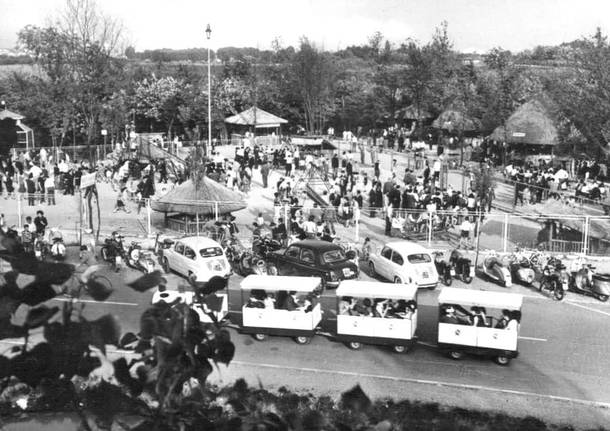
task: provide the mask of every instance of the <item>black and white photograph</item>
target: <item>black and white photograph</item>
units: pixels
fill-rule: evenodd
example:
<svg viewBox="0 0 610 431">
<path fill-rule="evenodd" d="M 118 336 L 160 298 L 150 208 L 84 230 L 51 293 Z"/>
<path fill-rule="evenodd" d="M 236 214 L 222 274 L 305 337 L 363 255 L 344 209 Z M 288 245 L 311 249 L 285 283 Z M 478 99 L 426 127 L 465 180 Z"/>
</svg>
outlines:
<svg viewBox="0 0 610 431">
<path fill-rule="evenodd" d="M 0 429 L 8 431 L 505 431 L 610 431 L 610 2 L 603 0 L 375 0 L 0 0 Z"/>
</svg>

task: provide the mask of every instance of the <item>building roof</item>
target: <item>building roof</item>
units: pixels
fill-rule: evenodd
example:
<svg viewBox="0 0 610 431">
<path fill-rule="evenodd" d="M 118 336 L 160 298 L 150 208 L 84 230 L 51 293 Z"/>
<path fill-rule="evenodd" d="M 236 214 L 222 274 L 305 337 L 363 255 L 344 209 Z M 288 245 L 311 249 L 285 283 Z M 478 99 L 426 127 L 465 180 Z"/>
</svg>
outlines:
<svg viewBox="0 0 610 431">
<path fill-rule="evenodd" d="M 556 126 L 556 121 L 553 108 L 548 100 L 538 98 L 529 101 L 518 108 L 507 120 L 504 126 L 497 127 L 489 137 L 492 139 L 509 143 L 518 143 L 536 145 L 549 145 L 553 146 L 558 144 L 558 132 Z"/>
<path fill-rule="evenodd" d="M 480 121 L 474 118 L 470 118 L 465 113 L 460 110 L 454 109 L 446 109 L 436 118 L 432 124 L 433 127 L 453 132 L 470 132 L 478 130 L 481 128 Z"/>
<path fill-rule="evenodd" d="M 0 120 L 11 119 L 15 121 L 18 121 L 23 119 L 26 118 L 22 115 L 6 109 L 2 110 L 0 110 Z"/>
<path fill-rule="evenodd" d="M 225 119 L 225 123 L 238 125 L 273 128 L 282 124 L 288 123 L 288 121 L 261 109 L 257 107 L 252 107 L 240 113 Z"/>
<path fill-rule="evenodd" d="M 151 206 L 153 210 L 167 213 L 177 212 L 176 213 L 209 215 L 214 214 L 216 205 L 218 206 L 218 213 L 223 214 L 244 209 L 247 205 L 242 194 L 234 191 L 207 177 L 205 177 L 197 187 L 191 179 L 175 187 L 159 199 L 151 201 Z"/>
</svg>

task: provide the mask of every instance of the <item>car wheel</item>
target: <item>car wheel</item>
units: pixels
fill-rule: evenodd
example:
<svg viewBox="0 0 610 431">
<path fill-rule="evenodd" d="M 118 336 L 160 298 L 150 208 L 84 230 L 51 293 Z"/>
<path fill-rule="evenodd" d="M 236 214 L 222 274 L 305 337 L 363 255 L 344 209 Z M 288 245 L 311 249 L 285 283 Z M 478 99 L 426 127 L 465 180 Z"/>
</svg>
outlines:
<svg viewBox="0 0 610 431">
<path fill-rule="evenodd" d="M 394 278 L 394 284 L 402 284 L 402 279 L 400 277 L 396 276 Z"/>
<path fill-rule="evenodd" d="M 294 337 L 295 342 L 300 345 L 305 345 L 310 343 L 311 341 L 311 337 L 304 336 Z"/>
<path fill-rule="evenodd" d="M 361 349 L 362 345 L 360 342 L 349 342 L 348 345 L 349 348 L 353 350 L 357 350 Z"/>
<path fill-rule="evenodd" d="M 375 276 L 376 275 L 375 266 L 373 262 L 371 260 L 369 263 L 369 267 L 371 274 L 371 276 Z"/>
<path fill-rule="evenodd" d="M 449 357 L 454 360 L 461 360 L 463 357 L 463 352 L 457 350 L 453 350 L 449 352 Z"/>
<path fill-rule="evenodd" d="M 100 251 L 100 255 L 101 255 L 103 261 L 107 261 L 109 260 L 108 251 L 106 247 L 102 247 Z"/>
<path fill-rule="evenodd" d="M 162 266 L 165 273 L 170 273 L 171 271 L 171 269 L 167 258 L 165 257 L 163 257 L 162 262 Z"/>
<path fill-rule="evenodd" d="M 601 302 L 607 302 L 609 298 L 609 295 L 602 294 L 598 294 L 597 297 Z"/>
<path fill-rule="evenodd" d="M 496 363 L 499 365 L 503 366 L 507 366 L 510 362 L 511 360 L 512 359 L 505 355 L 499 355 L 494 358 Z"/>
<path fill-rule="evenodd" d="M 189 272 L 187 277 L 189 282 L 192 286 L 195 286 L 197 281 L 197 278 L 195 274 L 190 271 Z"/>
<path fill-rule="evenodd" d="M 393 351 L 400 354 L 405 352 L 407 351 L 407 347 L 403 345 L 394 345 L 393 347 Z"/>
<path fill-rule="evenodd" d="M 253 335 L 254 339 L 258 341 L 262 341 L 266 340 L 267 336 L 266 334 L 261 333 L 257 333 Z"/>
</svg>

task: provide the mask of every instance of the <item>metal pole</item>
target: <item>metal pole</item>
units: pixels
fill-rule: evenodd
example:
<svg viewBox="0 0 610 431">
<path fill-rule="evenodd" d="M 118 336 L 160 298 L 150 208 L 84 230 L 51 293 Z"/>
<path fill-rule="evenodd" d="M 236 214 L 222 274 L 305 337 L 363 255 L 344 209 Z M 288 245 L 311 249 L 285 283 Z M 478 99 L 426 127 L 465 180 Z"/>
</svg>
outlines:
<svg viewBox="0 0 610 431">
<path fill-rule="evenodd" d="M 432 234 L 433 223 L 432 216 L 432 212 L 428 211 L 429 217 L 428 224 L 429 228 L 428 235 L 427 244 L 429 248 L 431 246 Z"/>
<path fill-rule="evenodd" d="M 590 216 L 585 216 L 583 237 L 583 245 L 582 254 L 586 256 L 588 249 L 588 242 L 590 223 Z"/>
<path fill-rule="evenodd" d="M 355 223 L 355 240 L 358 241 L 359 241 L 359 221 L 358 219 Z"/>
<path fill-rule="evenodd" d="M 199 213 L 196 213 L 196 236 L 199 236 Z"/>
<path fill-rule="evenodd" d="M 152 233 L 151 224 L 151 210 L 150 199 L 149 197 L 146 201 L 147 205 L 147 230 L 149 237 Z"/>
<path fill-rule="evenodd" d="M 18 222 L 18 227 L 21 228 L 22 228 L 22 214 L 21 197 L 21 193 L 16 193 L 17 197 L 17 202 Z"/>
<path fill-rule="evenodd" d="M 208 39 L 207 53 L 208 65 L 208 141 L 207 145 L 211 146 L 211 124 L 212 120 L 211 115 L 211 76 L 210 53 L 210 47 L 209 40 L 211 35 L 211 31 L 207 31 Z M 207 146 L 203 148 L 205 148 L 204 154 L 207 156 Z M 209 30 L 209 24 L 208 27 Z"/>
<path fill-rule="evenodd" d="M 504 217 L 503 236 L 503 252 L 505 253 L 507 252 L 508 240 L 508 223 L 509 215 L 505 213 Z"/>
<path fill-rule="evenodd" d="M 219 209 L 218 202 L 215 202 L 215 208 L 214 206 L 215 214 L 215 220 L 218 221 L 219 215 Z"/>
</svg>

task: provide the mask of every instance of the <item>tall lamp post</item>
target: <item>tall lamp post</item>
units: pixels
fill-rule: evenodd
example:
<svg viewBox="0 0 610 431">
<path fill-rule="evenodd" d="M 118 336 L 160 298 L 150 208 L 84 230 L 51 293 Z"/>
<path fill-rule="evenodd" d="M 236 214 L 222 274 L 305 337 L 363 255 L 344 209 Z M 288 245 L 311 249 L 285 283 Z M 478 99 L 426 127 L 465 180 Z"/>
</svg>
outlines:
<svg viewBox="0 0 610 431">
<path fill-rule="evenodd" d="M 204 154 L 208 156 L 207 147 L 212 145 L 211 136 L 212 136 L 211 125 L 212 120 L 211 115 L 211 78 L 210 55 L 210 43 L 209 41 L 211 37 L 211 28 L 208 23 L 205 31 L 208 42 L 207 50 L 208 70 L 208 144 L 204 148 Z"/>
</svg>

